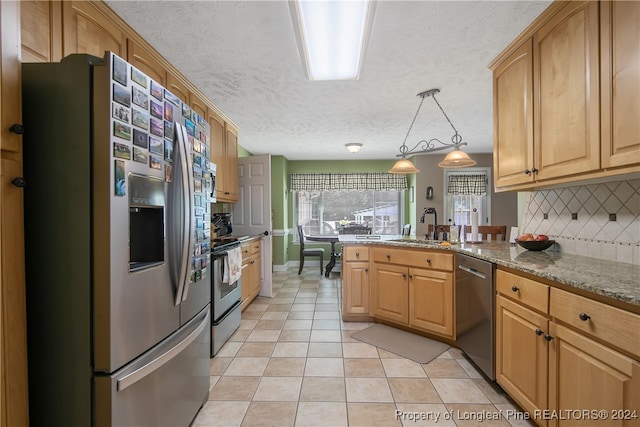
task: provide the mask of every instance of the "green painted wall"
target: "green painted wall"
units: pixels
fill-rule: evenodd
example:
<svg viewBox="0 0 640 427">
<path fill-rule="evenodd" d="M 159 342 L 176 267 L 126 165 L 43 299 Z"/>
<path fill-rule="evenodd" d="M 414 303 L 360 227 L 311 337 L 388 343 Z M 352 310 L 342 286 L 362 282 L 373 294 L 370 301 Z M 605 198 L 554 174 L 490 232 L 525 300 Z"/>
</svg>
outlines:
<svg viewBox="0 0 640 427">
<path fill-rule="evenodd" d="M 248 151 L 243 147 L 239 145 L 237 146 L 238 156 L 239 157 L 248 157 L 253 155 L 252 153 Z"/>
<path fill-rule="evenodd" d="M 286 230 L 289 221 L 287 205 L 289 197 L 288 184 L 288 160 L 282 156 L 271 156 L 271 185 L 272 219 L 272 227 L 278 235 L 272 236 L 273 254 L 273 265 L 285 265 L 288 261 L 288 246 L 286 243 L 286 235 L 282 237 L 280 230 Z"/>
</svg>

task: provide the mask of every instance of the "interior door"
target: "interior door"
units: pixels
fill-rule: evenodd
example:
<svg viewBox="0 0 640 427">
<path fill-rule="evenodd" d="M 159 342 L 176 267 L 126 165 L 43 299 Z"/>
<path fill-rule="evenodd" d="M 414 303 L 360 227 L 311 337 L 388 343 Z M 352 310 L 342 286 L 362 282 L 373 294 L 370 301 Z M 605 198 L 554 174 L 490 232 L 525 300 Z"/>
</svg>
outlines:
<svg viewBox="0 0 640 427">
<path fill-rule="evenodd" d="M 270 155 L 261 155 L 259 156 L 244 157 L 238 159 L 238 201 L 233 207 L 234 234 L 239 236 L 265 234 L 261 241 L 262 280 L 260 296 L 272 297 L 272 234 L 271 203 L 271 173 L 270 169 L 271 161 Z"/>
</svg>

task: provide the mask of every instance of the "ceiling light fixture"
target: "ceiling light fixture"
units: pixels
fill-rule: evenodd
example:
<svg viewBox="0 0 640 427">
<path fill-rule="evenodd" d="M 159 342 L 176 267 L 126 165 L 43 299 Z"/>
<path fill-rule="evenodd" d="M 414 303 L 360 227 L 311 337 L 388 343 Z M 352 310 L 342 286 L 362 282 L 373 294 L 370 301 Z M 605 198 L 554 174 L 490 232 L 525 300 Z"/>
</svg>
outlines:
<svg viewBox="0 0 640 427">
<path fill-rule="evenodd" d="M 437 100 L 435 95 L 441 91 L 438 89 L 431 89 L 420 93 L 416 96 L 422 97 L 420 103 L 408 131 L 400 148 L 400 153 L 396 156 L 400 158 L 389 171 L 389 173 L 406 174 L 417 173 L 419 171 L 410 160 L 406 159 L 406 155 L 427 153 L 437 151 L 453 148 L 453 151 L 446 156 L 437 166 L 444 168 L 460 168 L 472 166 L 477 163 L 459 148 L 468 144 L 462 141 L 462 138 L 450 120 Z M 434 101 L 439 108 L 454 132 L 450 143 L 443 142 L 435 138 L 428 140 L 421 140 L 410 150 L 406 144 L 407 140 L 426 97 L 433 97 Z"/>
<path fill-rule="evenodd" d="M 363 144 L 359 143 L 348 143 L 344 145 L 346 146 L 345 147 L 348 151 L 352 153 L 356 153 L 361 149 Z"/>
<path fill-rule="evenodd" d="M 298 0 L 289 2 L 300 55 L 304 64 L 309 80 L 333 80 L 354 79 L 358 78 L 366 49 L 366 45 L 372 22 L 374 3 L 368 0 L 338 1 Z"/>
</svg>

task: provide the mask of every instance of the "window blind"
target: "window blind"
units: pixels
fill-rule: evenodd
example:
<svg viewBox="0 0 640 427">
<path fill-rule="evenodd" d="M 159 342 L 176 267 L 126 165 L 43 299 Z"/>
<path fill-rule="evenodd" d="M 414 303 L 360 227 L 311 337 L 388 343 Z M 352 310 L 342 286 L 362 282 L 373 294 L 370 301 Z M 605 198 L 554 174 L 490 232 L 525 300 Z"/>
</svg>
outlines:
<svg viewBox="0 0 640 427">
<path fill-rule="evenodd" d="M 367 190 L 384 191 L 395 190 L 399 191 L 408 189 L 406 175 L 401 175 L 378 172 L 373 172 L 369 173 L 294 173 L 290 174 L 290 191 L 297 191 L 338 190 Z"/>
<path fill-rule="evenodd" d="M 448 179 L 447 193 L 451 195 L 477 195 L 479 196 L 487 194 L 487 178 L 485 174 L 461 174 L 457 175 L 450 175 Z"/>
</svg>

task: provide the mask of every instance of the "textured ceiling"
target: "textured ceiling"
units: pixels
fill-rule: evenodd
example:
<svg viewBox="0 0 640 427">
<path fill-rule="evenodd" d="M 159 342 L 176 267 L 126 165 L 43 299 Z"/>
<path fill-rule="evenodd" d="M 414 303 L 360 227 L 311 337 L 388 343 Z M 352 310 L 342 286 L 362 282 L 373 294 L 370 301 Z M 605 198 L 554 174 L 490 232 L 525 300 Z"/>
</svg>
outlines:
<svg viewBox="0 0 640 427">
<path fill-rule="evenodd" d="M 108 4 L 159 52 L 173 64 L 229 117 L 240 128 L 239 143 L 252 153 L 282 155 L 291 160 L 368 159 L 395 159 L 419 103 L 418 92 L 439 87 L 438 100 L 468 145 L 468 153 L 492 152 L 492 77 L 487 65 L 538 15 L 549 5 L 549 1 L 383 1 L 377 3 L 366 57 L 359 80 L 323 82 L 307 80 L 298 52 L 288 2 L 282 1 L 107 1 Z M 431 98 L 427 98 L 406 144 L 411 147 L 421 139 L 436 138 L 449 142 L 453 132 Z M 356 154 L 348 153 L 343 145 L 350 142 L 361 142 L 364 147 Z"/>
</svg>

